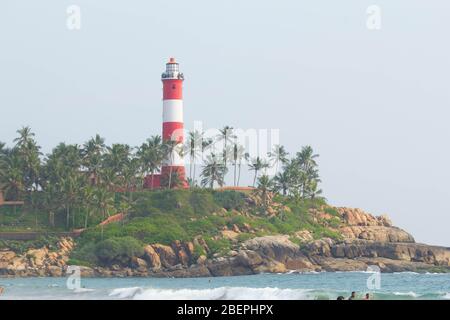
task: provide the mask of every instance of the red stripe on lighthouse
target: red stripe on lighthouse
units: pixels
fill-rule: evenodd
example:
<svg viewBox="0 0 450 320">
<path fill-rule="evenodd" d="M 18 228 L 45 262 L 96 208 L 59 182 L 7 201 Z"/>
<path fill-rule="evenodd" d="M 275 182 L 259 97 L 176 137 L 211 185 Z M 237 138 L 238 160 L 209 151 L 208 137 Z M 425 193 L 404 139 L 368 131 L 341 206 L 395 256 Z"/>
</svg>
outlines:
<svg viewBox="0 0 450 320">
<path fill-rule="evenodd" d="M 171 140 L 175 140 L 181 143 L 183 142 L 184 138 L 184 132 L 183 134 L 184 124 L 181 122 L 164 122 L 163 125 L 163 139 L 164 141 Z"/>
<path fill-rule="evenodd" d="M 164 80 L 163 83 L 163 99 L 166 100 L 173 99 L 177 99 L 181 100 L 182 98 L 182 81 L 184 80 L 178 79 L 172 79 L 168 80 Z"/>
</svg>

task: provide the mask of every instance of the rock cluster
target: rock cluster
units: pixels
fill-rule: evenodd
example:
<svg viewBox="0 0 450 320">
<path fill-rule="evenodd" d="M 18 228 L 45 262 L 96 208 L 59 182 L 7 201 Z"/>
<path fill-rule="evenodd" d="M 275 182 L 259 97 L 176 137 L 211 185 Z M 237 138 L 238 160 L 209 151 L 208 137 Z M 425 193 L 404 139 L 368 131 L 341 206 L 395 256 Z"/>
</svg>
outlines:
<svg viewBox="0 0 450 320">
<path fill-rule="evenodd" d="M 334 212 L 327 212 L 324 207 L 312 212 L 314 218 L 323 221 L 340 220 L 339 225 L 334 224 L 335 229 L 342 237 L 338 240 L 327 238 L 315 239 L 309 230 L 300 230 L 291 235 L 276 235 L 256 237 L 239 244 L 236 237 L 242 232 L 256 233 L 248 224 L 240 227 L 236 225 L 223 229 L 218 237 L 230 239 L 235 245 L 234 249 L 224 255 L 211 255 L 210 249 L 201 235 L 188 242 L 175 241 L 169 245 L 155 243 L 144 246 L 144 255 L 132 258 L 128 265 L 112 265 L 105 267 L 80 267 L 81 276 L 128 277 L 126 276 L 190 277 L 245 275 L 266 272 L 282 273 L 293 270 L 298 272 L 313 271 L 365 271 L 370 265 L 376 265 L 384 272 L 411 271 L 423 271 L 435 268 L 450 271 L 450 249 L 446 248 L 415 243 L 414 238 L 404 230 L 394 227 L 386 216 L 375 217 L 359 209 L 334 208 Z M 47 248 L 31 249 L 21 255 L 9 250 L 0 251 L 0 276 L 64 276 L 67 272 L 67 263 L 69 255 L 74 246 L 73 239 L 64 238 L 59 241 L 57 250 L 52 251 Z"/>
<path fill-rule="evenodd" d="M 58 249 L 54 251 L 50 251 L 47 247 L 36 249 L 31 249 L 20 255 L 12 251 L 0 251 L 0 276 L 61 276 L 69 258 L 68 257 L 74 246 L 74 241 L 70 238 L 61 238 L 57 245 Z"/>
</svg>

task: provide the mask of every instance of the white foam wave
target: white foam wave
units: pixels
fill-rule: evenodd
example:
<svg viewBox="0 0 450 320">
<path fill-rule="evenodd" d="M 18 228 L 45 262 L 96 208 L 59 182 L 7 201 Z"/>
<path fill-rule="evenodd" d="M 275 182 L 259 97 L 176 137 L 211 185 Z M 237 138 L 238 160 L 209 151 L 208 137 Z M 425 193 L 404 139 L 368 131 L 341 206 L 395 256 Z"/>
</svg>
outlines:
<svg viewBox="0 0 450 320">
<path fill-rule="evenodd" d="M 84 288 L 76 288 L 78 289 L 74 289 L 73 292 L 78 293 L 82 293 L 95 291 L 94 289 Z"/>
<path fill-rule="evenodd" d="M 414 292 L 410 291 L 408 292 L 393 292 L 394 295 L 399 296 L 408 296 L 413 297 L 415 298 L 419 296 Z"/>
<path fill-rule="evenodd" d="M 450 292 L 446 293 L 443 295 L 443 299 L 449 299 L 450 301 L 450 293 L 448 293 Z"/>
<path fill-rule="evenodd" d="M 210 289 L 162 289 L 150 288 L 144 289 L 136 286 L 132 288 L 124 288 L 114 289 L 109 296 L 125 299 L 146 300 L 197 300 L 239 300 L 243 299 L 266 300 L 286 300 L 315 299 L 310 290 L 300 289 L 283 289 L 270 287 L 264 288 L 229 287 L 222 287 Z"/>
<path fill-rule="evenodd" d="M 123 299 L 132 298 L 137 294 L 142 292 L 144 290 L 140 287 L 132 287 L 128 288 L 119 288 L 112 290 L 112 292 L 108 295 L 111 296 Z"/>
</svg>

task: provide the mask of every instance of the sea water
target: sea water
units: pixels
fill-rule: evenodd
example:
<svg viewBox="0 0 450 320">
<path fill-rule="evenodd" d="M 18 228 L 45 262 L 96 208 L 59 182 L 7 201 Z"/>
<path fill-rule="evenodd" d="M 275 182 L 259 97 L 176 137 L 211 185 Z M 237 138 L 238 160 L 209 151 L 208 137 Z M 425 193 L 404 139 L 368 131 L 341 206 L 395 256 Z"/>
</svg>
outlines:
<svg viewBox="0 0 450 320">
<path fill-rule="evenodd" d="M 356 291 L 358 298 L 362 298 L 365 293 L 370 293 L 373 299 L 450 299 L 450 274 L 397 273 L 387 274 L 379 274 L 380 279 L 375 288 L 369 278 L 374 274 L 359 272 L 323 272 L 319 273 L 265 274 L 246 276 L 199 278 L 81 278 L 81 287 L 77 288 L 67 284 L 67 278 L 0 278 L 0 285 L 5 289 L 0 299 L 133 299 L 141 300 L 174 299 L 255 299 L 259 300 L 276 299 L 302 300 L 307 299 L 335 299 L 341 295 L 347 298 L 352 291 Z"/>
</svg>

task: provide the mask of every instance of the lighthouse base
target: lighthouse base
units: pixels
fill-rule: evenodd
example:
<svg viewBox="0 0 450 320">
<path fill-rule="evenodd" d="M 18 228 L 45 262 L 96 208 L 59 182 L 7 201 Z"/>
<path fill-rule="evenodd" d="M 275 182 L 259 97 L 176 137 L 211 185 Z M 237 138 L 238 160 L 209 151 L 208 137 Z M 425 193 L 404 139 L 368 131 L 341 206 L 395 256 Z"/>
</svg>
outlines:
<svg viewBox="0 0 450 320">
<path fill-rule="evenodd" d="M 186 189 L 190 187 L 186 179 L 185 172 L 185 166 L 168 166 L 164 167 L 163 166 L 160 174 L 149 175 L 144 178 L 144 189 L 154 189 L 169 188 L 169 183 L 171 188 Z M 170 175 L 172 177 L 170 180 Z"/>
</svg>

